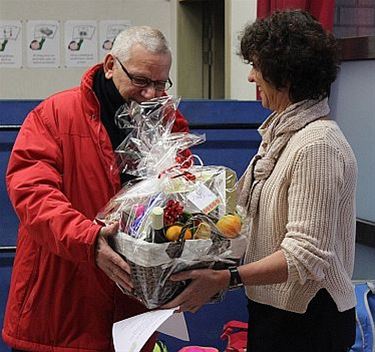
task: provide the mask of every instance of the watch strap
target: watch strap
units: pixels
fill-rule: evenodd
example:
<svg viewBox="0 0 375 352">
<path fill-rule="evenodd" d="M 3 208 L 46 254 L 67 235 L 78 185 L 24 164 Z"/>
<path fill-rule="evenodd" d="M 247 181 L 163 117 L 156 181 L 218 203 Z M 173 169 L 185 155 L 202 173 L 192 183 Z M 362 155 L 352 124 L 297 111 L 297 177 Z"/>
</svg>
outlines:
<svg viewBox="0 0 375 352">
<path fill-rule="evenodd" d="M 238 288 L 243 286 L 243 283 L 238 271 L 238 268 L 235 266 L 231 266 L 227 268 L 229 269 L 230 275 L 229 289 L 233 289 Z"/>
</svg>

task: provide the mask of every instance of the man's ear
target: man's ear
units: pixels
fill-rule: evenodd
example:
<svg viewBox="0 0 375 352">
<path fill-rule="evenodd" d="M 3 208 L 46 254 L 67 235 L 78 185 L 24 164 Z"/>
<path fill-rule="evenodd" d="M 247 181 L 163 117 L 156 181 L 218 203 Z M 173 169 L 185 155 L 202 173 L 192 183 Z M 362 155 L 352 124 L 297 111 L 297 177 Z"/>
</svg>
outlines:
<svg viewBox="0 0 375 352">
<path fill-rule="evenodd" d="M 103 63 L 103 67 L 106 79 L 111 79 L 113 76 L 114 64 L 115 64 L 114 60 L 115 60 L 114 56 L 112 54 L 108 53 L 104 58 Z"/>
</svg>

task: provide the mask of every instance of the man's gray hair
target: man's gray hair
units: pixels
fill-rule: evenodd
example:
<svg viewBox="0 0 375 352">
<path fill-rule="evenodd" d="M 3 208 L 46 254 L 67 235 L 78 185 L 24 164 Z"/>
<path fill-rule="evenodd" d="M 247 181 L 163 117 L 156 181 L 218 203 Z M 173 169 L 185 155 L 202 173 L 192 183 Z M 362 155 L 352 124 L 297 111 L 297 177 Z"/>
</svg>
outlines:
<svg viewBox="0 0 375 352">
<path fill-rule="evenodd" d="M 153 53 L 158 54 L 171 53 L 170 48 L 168 43 L 165 37 L 161 31 L 155 28 L 147 26 L 133 26 L 119 33 L 115 39 L 113 46 L 111 50 L 111 54 L 119 58 L 123 62 L 127 61 L 130 56 L 130 49 L 136 44 L 140 44 L 147 50 Z"/>
</svg>

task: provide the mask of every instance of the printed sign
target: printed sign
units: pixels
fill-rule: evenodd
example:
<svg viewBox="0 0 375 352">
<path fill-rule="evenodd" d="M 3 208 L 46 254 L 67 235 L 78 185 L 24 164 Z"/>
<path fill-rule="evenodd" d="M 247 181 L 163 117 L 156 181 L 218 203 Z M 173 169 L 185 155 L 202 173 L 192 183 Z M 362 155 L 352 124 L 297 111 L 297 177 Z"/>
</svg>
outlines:
<svg viewBox="0 0 375 352">
<path fill-rule="evenodd" d="M 65 65 L 68 67 L 86 67 L 96 64 L 98 60 L 97 47 L 97 25 L 96 21 L 85 21 L 66 21 L 64 25 L 65 33 L 65 39 L 64 43 L 65 53 Z"/>
<path fill-rule="evenodd" d="M 0 21 L 0 68 L 4 67 L 9 68 L 20 68 L 22 65 L 22 26 L 21 21 Z"/>
<path fill-rule="evenodd" d="M 109 20 L 105 21 L 100 21 L 99 26 L 100 33 L 99 46 L 99 54 L 101 61 L 105 56 L 112 48 L 114 40 L 119 33 L 124 30 L 131 26 L 131 21 L 129 20 L 120 21 L 116 20 Z"/>
<path fill-rule="evenodd" d="M 47 20 L 45 21 L 27 21 L 27 67 L 59 67 L 60 63 L 60 52 L 59 47 L 60 41 L 59 22 Z"/>
</svg>

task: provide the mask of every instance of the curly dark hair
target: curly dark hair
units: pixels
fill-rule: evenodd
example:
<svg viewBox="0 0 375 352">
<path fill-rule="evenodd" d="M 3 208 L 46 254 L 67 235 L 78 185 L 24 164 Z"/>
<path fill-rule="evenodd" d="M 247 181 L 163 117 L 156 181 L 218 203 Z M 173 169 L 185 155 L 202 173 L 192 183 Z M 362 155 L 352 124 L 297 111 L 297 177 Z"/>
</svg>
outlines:
<svg viewBox="0 0 375 352">
<path fill-rule="evenodd" d="M 324 30 L 319 22 L 307 12 L 300 10 L 275 11 L 271 16 L 264 19 L 258 19 L 253 23 L 246 26 L 241 35 L 240 54 L 247 63 L 253 63 L 255 69 L 259 70 L 266 81 L 278 89 L 289 87 L 289 98 L 294 103 L 306 99 L 322 99 L 329 94 L 331 84 L 336 78 L 339 68 L 338 48 L 337 42 L 332 34 Z"/>
</svg>

